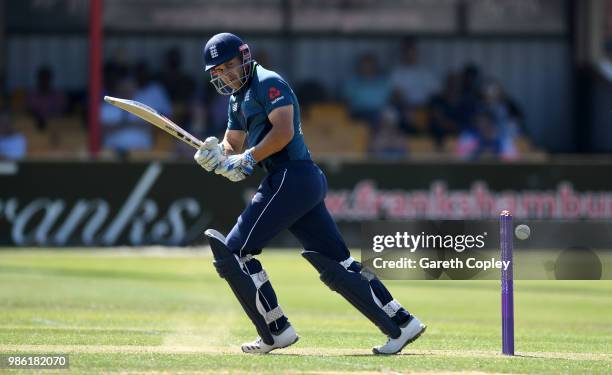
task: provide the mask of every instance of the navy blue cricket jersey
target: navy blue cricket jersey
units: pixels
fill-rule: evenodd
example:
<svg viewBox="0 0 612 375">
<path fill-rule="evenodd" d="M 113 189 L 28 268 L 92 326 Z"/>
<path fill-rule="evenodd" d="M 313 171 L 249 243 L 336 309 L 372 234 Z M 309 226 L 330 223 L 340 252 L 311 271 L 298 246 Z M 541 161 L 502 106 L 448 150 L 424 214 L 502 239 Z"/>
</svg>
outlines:
<svg viewBox="0 0 612 375">
<path fill-rule="evenodd" d="M 296 96 L 287 82 L 277 73 L 266 69 L 254 62 L 252 76 L 246 86 L 230 97 L 228 109 L 228 130 L 239 130 L 247 132 L 246 144 L 247 148 L 255 147 L 271 129 L 273 125 L 269 122 L 268 116 L 274 109 L 293 104 L 294 119 L 293 117 L 294 135 L 291 141 L 280 151 L 268 157 L 258 164 L 268 171 L 285 162 L 296 160 L 311 160 L 310 154 L 305 144 L 301 128 L 299 104 Z"/>
</svg>

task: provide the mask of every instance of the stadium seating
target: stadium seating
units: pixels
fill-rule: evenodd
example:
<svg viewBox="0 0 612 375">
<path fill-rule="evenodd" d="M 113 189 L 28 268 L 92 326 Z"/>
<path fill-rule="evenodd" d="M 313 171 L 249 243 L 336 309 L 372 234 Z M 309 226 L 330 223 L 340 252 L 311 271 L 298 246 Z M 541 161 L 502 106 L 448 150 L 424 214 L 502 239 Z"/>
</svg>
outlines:
<svg viewBox="0 0 612 375">
<path fill-rule="evenodd" d="M 363 123 L 351 120 L 346 110 L 343 106 L 336 104 L 323 104 L 321 105 L 314 105 L 305 113 L 302 121 L 304 136 L 309 147 L 313 154 L 318 157 L 330 157 L 359 158 L 364 156 L 367 151 L 369 128 Z"/>
</svg>

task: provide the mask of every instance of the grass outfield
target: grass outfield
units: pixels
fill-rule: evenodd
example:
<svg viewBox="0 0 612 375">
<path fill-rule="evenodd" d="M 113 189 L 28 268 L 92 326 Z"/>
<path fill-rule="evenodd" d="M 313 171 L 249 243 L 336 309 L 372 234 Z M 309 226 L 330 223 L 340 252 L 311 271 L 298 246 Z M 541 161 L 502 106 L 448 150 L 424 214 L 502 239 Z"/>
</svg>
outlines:
<svg viewBox="0 0 612 375">
<path fill-rule="evenodd" d="M 281 305 L 302 338 L 293 347 L 265 356 L 241 355 L 239 343 L 255 338 L 255 332 L 225 283 L 212 268 L 210 256 L 184 253 L 176 255 L 126 253 L 112 250 L 84 251 L 46 251 L 0 250 L 0 353 L 70 353 L 71 373 L 232 373 L 236 372 L 283 373 L 402 373 L 406 372 L 587 373 L 612 373 L 612 281 L 581 282 L 541 281 L 516 281 L 515 309 L 517 357 L 501 357 L 500 287 L 498 281 L 396 281 L 387 283 L 393 294 L 428 326 L 426 334 L 406 348 L 403 355 L 386 357 L 371 356 L 371 347 L 386 341 L 379 331 L 348 304 L 319 281 L 316 272 L 297 252 L 268 252 L 260 256 L 278 293 Z M 69 373 L 65 370 L 49 370 L 44 373 Z M 32 370 L 21 370 L 30 375 Z"/>
</svg>

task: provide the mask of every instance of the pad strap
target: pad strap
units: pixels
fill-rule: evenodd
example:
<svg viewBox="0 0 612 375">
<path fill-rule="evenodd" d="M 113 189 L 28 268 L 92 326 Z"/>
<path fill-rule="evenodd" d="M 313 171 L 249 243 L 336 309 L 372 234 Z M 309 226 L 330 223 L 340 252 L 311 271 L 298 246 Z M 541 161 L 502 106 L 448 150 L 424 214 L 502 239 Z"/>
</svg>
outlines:
<svg viewBox="0 0 612 375">
<path fill-rule="evenodd" d="M 264 269 L 263 268 L 260 272 L 253 274 L 250 275 L 255 285 L 256 289 L 260 289 L 260 288 L 265 282 L 269 281 L 269 277 Z"/>
<path fill-rule="evenodd" d="M 284 314 L 280 306 L 276 307 L 265 314 L 265 320 L 267 324 L 269 324 L 284 316 Z"/>
<path fill-rule="evenodd" d="M 348 269 L 353 262 L 355 262 L 355 260 L 352 256 L 341 262 L 339 263 L 346 269 Z"/>
<path fill-rule="evenodd" d="M 393 300 L 386 304 L 387 305 L 382 306 L 382 308 L 389 317 L 393 317 L 402 306 L 394 299 Z"/>
</svg>

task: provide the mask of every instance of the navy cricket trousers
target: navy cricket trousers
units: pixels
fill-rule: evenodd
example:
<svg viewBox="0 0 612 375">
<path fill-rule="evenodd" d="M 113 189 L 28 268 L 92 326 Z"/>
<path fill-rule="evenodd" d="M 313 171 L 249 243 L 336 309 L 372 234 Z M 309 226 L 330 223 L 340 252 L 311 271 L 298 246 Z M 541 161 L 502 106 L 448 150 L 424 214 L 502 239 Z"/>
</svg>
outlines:
<svg viewBox="0 0 612 375">
<path fill-rule="evenodd" d="M 324 200 L 327 190 L 327 183 L 325 175 L 312 161 L 292 161 L 282 165 L 267 175 L 262 182 L 252 200 L 239 217 L 236 224 L 226 238 L 226 246 L 240 258 L 259 254 L 268 242 L 284 229 L 288 229 L 300 242 L 305 250 L 319 253 L 339 262 L 346 261 L 351 255 L 336 225 L 325 206 Z M 277 298 L 270 282 L 266 281 L 261 287 L 258 296 L 267 313 L 279 308 Z M 372 290 L 383 306 L 394 299 L 380 280 L 376 279 L 369 282 Z M 262 265 L 257 259 L 252 258 L 244 262 L 245 270 L 252 276 L 262 270 Z M 269 326 L 272 332 L 280 332 L 286 325 L 287 319 L 284 314 L 279 318 L 270 322 Z M 403 308 L 392 318 L 400 324 L 409 318 L 409 313 Z M 354 272 L 361 272 L 361 265 L 357 262 L 352 262 L 348 269 Z"/>
<path fill-rule="evenodd" d="M 327 190 L 327 181 L 325 175 L 313 161 L 290 161 L 278 167 L 264 178 L 252 200 L 240 216 L 235 225 L 226 238 L 226 244 L 230 250 L 240 257 L 259 254 L 269 241 L 284 229 L 288 229 L 300 242 L 305 250 L 315 251 L 340 262 L 346 260 L 350 255 L 347 247 L 336 225 L 325 206 L 324 200 Z"/>
</svg>

